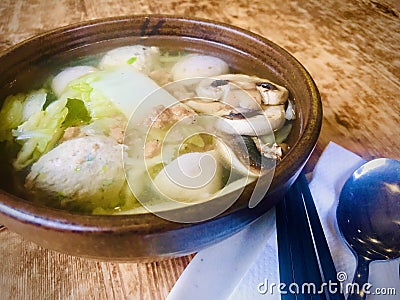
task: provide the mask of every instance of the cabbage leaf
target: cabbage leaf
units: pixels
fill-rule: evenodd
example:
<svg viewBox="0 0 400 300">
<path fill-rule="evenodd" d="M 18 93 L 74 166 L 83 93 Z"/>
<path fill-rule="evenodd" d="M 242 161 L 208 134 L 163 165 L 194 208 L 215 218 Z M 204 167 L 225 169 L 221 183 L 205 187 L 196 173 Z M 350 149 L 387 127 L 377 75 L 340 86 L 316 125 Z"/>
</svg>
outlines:
<svg viewBox="0 0 400 300">
<path fill-rule="evenodd" d="M 24 104 L 22 121 L 26 121 L 29 117 L 42 110 L 43 107 L 46 101 L 47 94 L 46 90 L 42 89 L 35 91 L 33 91 L 28 94 L 25 100 Z"/>
<path fill-rule="evenodd" d="M 67 101 L 58 100 L 48 105 L 47 109 L 38 111 L 30 116 L 27 120 L 17 127 L 17 129 L 12 130 L 12 134 L 14 137 L 16 142 L 22 146 L 13 165 L 16 170 L 20 170 L 39 159 L 40 156 L 53 148 L 61 137 L 64 131 L 62 125 L 68 113 L 68 109 L 66 106 Z"/>
<path fill-rule="evenodd" d="M 140 104 L 143 110 L 138 114 L 142 116 L 157 104 L 168 104 L 176 103 L 176 99 L 149 78 L 133 68 L 127 66 L 111 70 L 92 72 L 71 81 L 59 98 L 51 101 L 47 100 L 49 93 L 44 88 L 25 94 L 12 95 L 7 98 L 0 113 L 0 141 L 16 142 L 21 147 L 13 164 L 16 170 L 21 170 L 39 159 L 41 155 L 51 150 L 58 143 L 66 128 L 73 126 L 79 126 L 88 131 L 93 131 L 105 133 L 110 132 L 109 120 L 115 120 L 119 118 L 126 121 Z M 141 103 L 149 95 L 148 101 Z M 197 139 L 197 143 L 201 144 L 201 140 Z"/>
<path fill-rule="evenodd" d="M 64 93 L 61 97 L 81 99 L 85 104 L 93 119 L 108 117 L 112 117 L 122 113 L 126 118 L 130 118 L 133 112 L 140 106 L 140 110 L 137 114 L 143 116 L 149 113 L 153 107 L 161 104 L 166 106 L 177 103 L 177 100 L 164 89 L 162 89 L 152 80 L 144 74 L 128 65 L 109 70 L 92 72 L 76 79 L 69 83 Z"/>
<path fill-rule="evenodd" d="M 17 94 L 15 95 L 11 95 L 6 98 L 4 103 L 0 112 L 0 142 L 7 141 L 12 141 L 13 137 L 11 131 L 19 126 L 22 121 L 23 117 L 24 106 L 24 102 L 27 96 L 23 94 Z"/>
<path fill-rule="evenodd" d="M 111 100 L 106 97 L 99 91 L 91 87 L 90 83 L 97 78 L 99 72 L 94 72 L 84 76 L 72 81 L 68 86 L 65 92 L 61 95 L 60 99 L 72 99 L 81 100 L 89 113 L 91 118 L 95 119 L 99 119 L 107 117 L 113 117 L 121 114 L 121 112 L 115 105 Z"/>
<path fill-rule="evenodd" d="M 63 123 L 62 122 L 63 127 L 66 127 L 79 126 L 87 124 L 91 121 L 91 117 L 84 104 L 82 100 L 78 99 L 70 98 L 68 98 L 66 106 L 68 109 L 68 113 Z"/>
</svg>

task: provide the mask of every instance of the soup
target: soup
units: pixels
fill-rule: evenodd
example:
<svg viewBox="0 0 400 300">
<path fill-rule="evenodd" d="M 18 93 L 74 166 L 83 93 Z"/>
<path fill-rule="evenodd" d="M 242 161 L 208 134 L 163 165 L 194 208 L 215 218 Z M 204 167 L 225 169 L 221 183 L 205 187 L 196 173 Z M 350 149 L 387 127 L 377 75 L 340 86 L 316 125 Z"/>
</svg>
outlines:
<svg viewBox="0 0 400 300">
<path fill-rule="evenodd" d="M 11 159 L 17 183 L 25 197 L 47 205 L 80 213 L 102 214 L 139 213 L 142 206 L 155 208 L 160 203 L 190 204 L 207 201 L 241 188 L 271 171 L 289 148 L 285 143 L 295 117 L 293 103 L 286 88 L 266 79 L 238 72 L 221 59 L 208 55 L 185 52 L 172 52 L 156 47 L 133 45 L 113 49 L 102 55 L 60 70 L 39 89 L 8 96 L 0 112 L 0 145 Z"/>
</svg>

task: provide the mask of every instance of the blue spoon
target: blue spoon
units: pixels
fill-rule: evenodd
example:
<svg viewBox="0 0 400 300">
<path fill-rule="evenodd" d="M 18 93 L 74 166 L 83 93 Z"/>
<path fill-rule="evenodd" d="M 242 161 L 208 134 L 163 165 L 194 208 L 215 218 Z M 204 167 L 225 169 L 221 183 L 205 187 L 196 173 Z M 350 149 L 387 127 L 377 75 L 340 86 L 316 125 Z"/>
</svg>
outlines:
<svg viewBox="0 0 400 300">
<path fill-rule="evenodd" d="M 357 267 L 353 281 L 353 292 L 349 294 L 348 300 L 354 300 L 365 299 L 368 288 L 369 265 L 371 261 L 395 259 L 400 257 L 400 161 L 384 158 L 380 158 L 368 162 L 355 171 L 345 184 L 340 195 L 336 215 L 340 231 L 346 242 L 357 257 Z"/>
</svg>

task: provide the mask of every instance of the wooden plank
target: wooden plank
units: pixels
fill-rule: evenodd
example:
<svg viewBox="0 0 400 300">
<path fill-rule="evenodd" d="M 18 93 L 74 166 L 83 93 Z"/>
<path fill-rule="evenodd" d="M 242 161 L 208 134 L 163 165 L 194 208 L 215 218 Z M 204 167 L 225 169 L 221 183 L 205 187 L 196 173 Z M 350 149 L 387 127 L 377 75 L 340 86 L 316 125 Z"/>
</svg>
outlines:
<svg viewBox="0 0 400 300">
<path fill-rule="evenodd" d="M 181 273 L 190 261 L 192 256 L 188 256 L 180 258 L 148 263 L 119 263 L 103 262 L 70 256 L 45 249 L 23 239 L 19 236 L 7 230 L 2 230 L 0 234 L 0 252 L 3 258 L 0 268 L 0 289 L 3 299 L 86 299 L 93 297 L 97 299 L 164 299 Z"/>
</svg>

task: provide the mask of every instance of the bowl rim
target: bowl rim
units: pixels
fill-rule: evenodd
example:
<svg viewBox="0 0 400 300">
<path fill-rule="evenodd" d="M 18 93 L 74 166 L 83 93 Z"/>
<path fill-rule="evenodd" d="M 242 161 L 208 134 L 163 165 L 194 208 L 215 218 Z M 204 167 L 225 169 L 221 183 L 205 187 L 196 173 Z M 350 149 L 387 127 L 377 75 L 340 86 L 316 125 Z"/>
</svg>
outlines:
<svg viewBox="0 0 400 300">
<path fill-rule="evenodd" d="M 102 26 L 115 23 L 122 23 L 140 19 L 145 20 L 150 19 L 162 21 L 167 20 L 171 21 L 196 23 L 203 26 L 217 27 L 245 37 L 272 48 L 281 54 L 293 64 L 305 80 L 312 99 L 309 110 L 309 122 L 301 129 L 301 133 L 290 151 L 290 158 L 287 154 L 276 167 L 274 176 L 280 176 L 285 183 L 294 173 L 298 174 L 304 165 L 314 148 L 320 132 L 322 123 L 322 105 L 320 96 L 316 85 L 310 74 L 302 64 L 288 51 L 263 36 L 237 26 L 203 18 L 189 18 L 182 16 L 163 14 L 135 14 L 131 15 L 118 16 L 94 19 L 55 28 L 33 36 L 18 43 L 0 53 L 0 60 L 4 59 L 18 49 L 27 46 L 44 38 L 68 34 L 71 32 L 94 26 Z M 143 222 L 143 218 L 138 215 L 83 215 L 69 212 L 64 210 L 38 206 L 0 189 L 0 213 L 19 222 L 35 224 L 55 231 L 102 232 L 144 232 L 149 233 L 148 222 Z M 167 231 L 166 227 L 179 228 L 193 225 L 194 224 L 178 223 L 164 220 L 149 213 L 156 222 L 151 222 L 151 232 Z"/>
</svg>

